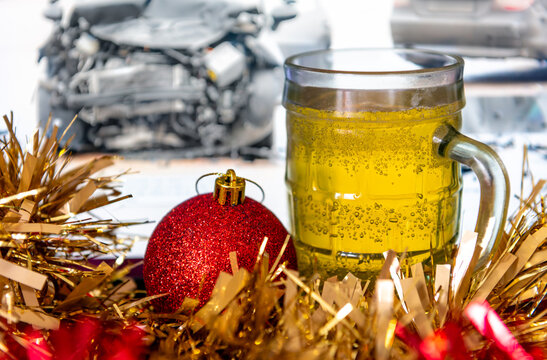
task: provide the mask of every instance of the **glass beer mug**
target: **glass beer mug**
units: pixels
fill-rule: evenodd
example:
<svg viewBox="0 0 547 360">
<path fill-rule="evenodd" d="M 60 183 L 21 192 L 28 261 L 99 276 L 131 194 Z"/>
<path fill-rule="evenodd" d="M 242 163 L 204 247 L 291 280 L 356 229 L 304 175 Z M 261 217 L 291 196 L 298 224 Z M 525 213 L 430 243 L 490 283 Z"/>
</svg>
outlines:
<svg viewBox="0 0 547 360">
<path fill-rule="evenodd" d="M 460 134 L 461 112 L 465 102 L 463 84 L 463 60 L 459 57 L 428 51 L 396 49 L 365 50 L 328 50 L 305 53 L 288 58 L 285 63 L 285 83 L 283 104 L 286 109 L 287 140 L 286 182 L 288 189 L 292 233 L 297 251 L 299 270 L 304 276 L 316 271 L 323 276 L 344 276 L 349 271 L 363 278 L 377 274 L 384 262 L 383 253 L 391 248 L 399 253 L 406 252 L 410 264 L 422 261 L 449 262 L 460 230 L 460 210 L 462 185 L 460 163 L 468 165 L 478 177 L 481 187 L 479 214 L 475 230 L 482 250 L 478 266 L 485 264 L 501 235 L 506 216 L 509 187 L 506 170 L 495 152 L 485 145 Z"/>
</svg>

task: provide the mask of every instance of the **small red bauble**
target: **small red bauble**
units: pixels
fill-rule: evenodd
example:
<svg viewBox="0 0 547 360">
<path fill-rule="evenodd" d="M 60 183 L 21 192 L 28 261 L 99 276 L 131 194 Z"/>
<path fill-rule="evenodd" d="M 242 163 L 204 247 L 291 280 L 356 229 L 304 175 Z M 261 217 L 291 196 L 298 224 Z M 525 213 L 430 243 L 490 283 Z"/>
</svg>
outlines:
<svg viewBox="0 0 547 360">
<path fill-rule="evenodd" d="M 228 170 L 226 177 L 219 177 L 216 182 L 215 192 L 196 196 L 176 206 L 162 219 L 155 229 L 149 241 L 144 260 L 143 277 L 148 295 L 169 294 L 152 302 L 158 312 L 173 312 L 179 309 L 185 297 L 199 299 L 199 307 L 203 306 L 209 298 L 220 271 L 231 273 L 229 252 L 237 252 L 238 265 L 249 270 L 253 269 L 263 237 L 268 237 L 266 251 L 270 256 L 270 267 L 275 260 L 281 249 L 288 232 L 274 214 L 257 201 L 244 197 L 244 179 L 235 177 L 233 170 Z M 296 254 L 291 241 L 283 253 L 282 261 L 287 261 L 289 268 L 296 269 Z M 243 188 L 230 187 L 229 181 L 234 185 L 243 181 Z M 219 181 L 228 183 L 228 187 L 218 188 Z M 230 195 L 233 204 L 223 204 Z"/>
</svg>

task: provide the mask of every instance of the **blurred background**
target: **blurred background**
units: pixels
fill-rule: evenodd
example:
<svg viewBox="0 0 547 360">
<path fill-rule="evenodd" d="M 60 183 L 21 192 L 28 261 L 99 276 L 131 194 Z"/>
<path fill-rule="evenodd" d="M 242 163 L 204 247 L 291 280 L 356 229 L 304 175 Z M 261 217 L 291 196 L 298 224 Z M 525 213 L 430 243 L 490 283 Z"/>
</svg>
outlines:
<svg viewBox="0 0 547 360">
<path fill-rule="evenodd" d="M 3 115 L 13 111 L 17 133 L 22 141 L 38 126 L 43 126 L 51 113 L 53 122 L 63 128 L 78 114 L 77 119 L 70 131 L 74 136 L 72 147 L 78 162 L 100 153 L 114 153 L 124 157 L 111 172 L 132 170 L 136 173 L 123 178 L 122 191 L 133 194 L 132 199 L 113 205 L 97 216 L 131 220 L 158 220 L 174 206 L 195 194 L 194 183 L 200 175 L 234 168 L 238 174 L 260 183 L 266 194 L 265 204 L 288 227 L 288 215 L 284 181 L 285 134 L 284 111 L 280 105 L 283 77 L 281 66 L 286 57 L 299 52 L 321 48 L 404 47 L 426 48 L 464 55 L 466 104 L 463 132 L 494 147 L 508 167 L 513 195 L 520 191 L 523 147 L 528 145 L 531 169 L 536 178 L 547 176 L 547 0 L 400 0 L 386 1 L 358 0 L 269 0 L 196 0 L 188 1 L 166 0 L 0 0 L 0 110 Z M 464 229 L 474 229 L 479 192 L 478 184 L 471 173 L 464 172 Z M 149 224 L 126 229 L 128 233 L 149 236 L 155 225 Z M 199 183 L 200 192 L 212 191 L 213 178 Z M 147 244 L 143 242 L 134 248 L 133 257 L 142 257 Z M 260 198 L 259 190 L 250 186 L 247 195 Z M 519 203 L 513 196 L 512 207 Z"/>
</svg>

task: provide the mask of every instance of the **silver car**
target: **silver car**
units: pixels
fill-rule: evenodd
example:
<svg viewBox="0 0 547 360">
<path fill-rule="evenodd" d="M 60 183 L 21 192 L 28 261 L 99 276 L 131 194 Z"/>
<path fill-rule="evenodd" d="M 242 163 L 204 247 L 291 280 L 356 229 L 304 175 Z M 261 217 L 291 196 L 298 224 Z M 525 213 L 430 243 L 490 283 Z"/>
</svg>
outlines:
<svg viewBox="0 0 547 360">
<path fill-rule="evenodd" d="M 258 0 L 78 0 L 54 1 L 45 15 L 55 23 L 52 33 L 40 51 L 40 56 L 47 64 L 47 76 L 39 85 L 39 121 L 45 125 L 50 114 L 62 130 L 78 115 L 69 135 L 75 135 L 70 147 L 75 151 L 127 152 L 149 150 L 171 150 L 178 156 L 190 157 L 211 156 L 265 157 L 271 145 L 273 127 L 272 115 L 282 88 L 281 65 L 285 55 L 281 43 L 274 37 L 279 24 L 298 16 L 291 3 L 282 2 L 280 7 L 266 12 Z M 330 36 L 319 22 L 317 32 L 322 35 L 299 43 L 316 49 L 329 47 Z"/>
<path fill-rule="evenodd" d="M 398 46 L 439 48 L 464 55 L 491 57 L 521 56 L 542 59 L 547 59 L 547 0 L 394 0 L 394 7 L 391 20 L 391 26 L 394 43 Z"/>
</svg>

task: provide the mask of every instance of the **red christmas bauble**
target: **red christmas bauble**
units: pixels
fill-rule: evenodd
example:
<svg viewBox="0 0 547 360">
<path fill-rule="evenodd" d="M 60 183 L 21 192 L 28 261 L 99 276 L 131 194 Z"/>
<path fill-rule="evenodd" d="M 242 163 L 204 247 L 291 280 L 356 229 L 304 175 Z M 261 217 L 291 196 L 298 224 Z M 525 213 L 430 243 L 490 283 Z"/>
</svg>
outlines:
<svg viewBox="0 0 547 360">
<path fill-rule="evenodd" d="M 185 297 L 199 299 L 199 307 L 203 306 L 209 298 L 220 271 L 231 273 L 229 252 L 237 252 L 238 265 L 249 270 L 253 269 L 263 237 L 268 237 L 266 251 L 270 256 L 270 267 L 275 260 L 281 249 L 287 235 L 287 231 L 275 215 L 260 203 L 250 198 L 246 198 L 243 203 L 236 205 L 222 204 L 211 193 L 196 196 L 176 206 L 162 219 L 155 229 L 149 241 L 144 260 L 143 277 L 148 295 L 169 294 L 152 302 L 158 312 L 173 312 L 179 309 Z M 293 244 L 289 243 L 282 256 L 282 261 L 287 261 L 289 268 L 296 269 L 296 254 Z"/>
</svg>

